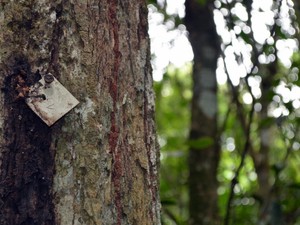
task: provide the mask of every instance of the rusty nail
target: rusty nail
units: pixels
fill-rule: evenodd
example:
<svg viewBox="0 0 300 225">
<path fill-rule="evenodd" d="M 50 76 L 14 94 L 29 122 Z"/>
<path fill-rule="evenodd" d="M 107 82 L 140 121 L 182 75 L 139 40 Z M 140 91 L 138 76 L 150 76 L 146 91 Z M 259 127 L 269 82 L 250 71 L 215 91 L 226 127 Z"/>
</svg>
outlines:
<svg viewBox="0 0 300 225">
<path fill-rule="evenodd" d="M 52 83 L 54 80 L 54 78 L 52 74 L 50 73 L 49 73 L 45 75 L 44 78 L 45 82 L 48 84 Z"/>
</svg>

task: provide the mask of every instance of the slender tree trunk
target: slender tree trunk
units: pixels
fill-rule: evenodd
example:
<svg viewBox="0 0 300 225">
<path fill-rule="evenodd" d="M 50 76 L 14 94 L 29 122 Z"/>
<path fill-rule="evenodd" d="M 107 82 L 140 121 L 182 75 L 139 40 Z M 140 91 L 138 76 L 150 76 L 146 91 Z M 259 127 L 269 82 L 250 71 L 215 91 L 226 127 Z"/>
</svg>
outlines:
<svg viewBox="0 0 300 225">
<path fill-rule="evenodd" d="M 0 114 L 0 225 L 31 225 L 116 224 L 160 224 L 157 173 L 158 153 L 153 119 L 154 113 L 154 106 L 147 25 L 147 11 L 146 2 L 142 0 L 112 0 L 52 1 L 48 0 L 10 1 L 2 0 L 0 7 L 0 81 L 2 89 L 0 100 L 1 107 Z M 50 71 L 80 102 L 77 107 L 51 127 L 44 124 L 27 106 L 16 89 L 21 76 L 26 85 L 33 84 L 34 77 Z"/>
<path fill-rule="evenodd" d="M 185 0 L 186 12 L 185 23 L 189 32 L 189 37 L 194 53 L 193 80 L 194 84 L 193 91 L 191 128 L 190 135 L 190 140 L 200 140 L 207 139 L 212 141 L 211 145 L 204 148 L 199 145 L 199 147 L 193 145 L 190 150 L 189 163 L 190 174 L 189 181 L 190 203 L 189 207 L 190 211 L 190 225 L 211 224 L 218 224 L 217 190 L 218 184 L 216 176 L 219 159 L 219 139 L 217 129 L 217 92 L 216 71 L 217 61 L 219 54 L 219 41 L 213 18 L 212 5 L 213 1 L 208 1 L 203 6 L 197 0 Z"/>
<path fill-rule="evenodd" d="M 272 146 L 272 125 L 266 125 L 268 126 L 261 127 L 259 131 L 260 142 L 260 146 L 258 151 L 252 151 L 252 156 L 255 168 L 257 174 L 258 188 L 258 196 L 261 202 L 260 213 L 259 218 L 264 222 L 268 221 L 271 217 L 270 216 L 272 209 L 273 204 L 277 201 L 277 197 L 273 193 L 271 182 L 271 170 L 269 161 L 270 157 L 270 150 Z M 277 60 L 272 63 L 268 65 L 261 68 L 263 76 L 261 88 L 262 95 L 260 103 L 262 107 L 260 112 L 258 113 L 258 117 L 261 123 L 264 123 L 268 118 L 268 109 L 270 101 L 269 98 L 270 92 L 272 89 L 272 81 L 274 74 L 276 74 L 277 69 L 276 65 L 278 64 Z"/>
</svg>

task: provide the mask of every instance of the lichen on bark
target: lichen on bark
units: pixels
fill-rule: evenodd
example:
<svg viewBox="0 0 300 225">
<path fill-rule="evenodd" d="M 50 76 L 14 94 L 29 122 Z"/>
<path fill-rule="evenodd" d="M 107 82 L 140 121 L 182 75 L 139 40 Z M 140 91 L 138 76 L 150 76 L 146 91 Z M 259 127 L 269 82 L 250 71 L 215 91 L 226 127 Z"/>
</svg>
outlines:
<svg viewBox="0 0 300 225">
<path fill-rule="evenodd" d="M 51 185 L 52 203 L 55 208 L 54 212 L 55 224 L 160 224 L 157 173 L 158 152 L 153 118 L 154 114 L 154 107 L 147 26 L 146 2 L 141 0 L 129 1 L 69 1 L 65 0 L 53 2 L 49 0 L 41 1 L 11 1 L 2 5 L 4 17 L 1 22 L 6 32 L 0 38 L 1 52 L 0 71 L 7 75 L 7 56 L 3 53 L 20 52 L 26 56 L 33 72 L 39 69 L 43 71 L 51 70 L 56 77 L 80 102 L 78 107 L 49 129 L 50 134 L 46 150 L 49 154 L 55 154 L 55 158 L 47 157 L 53 164 L 55 173 Z M 26 29 L 18 28 L 26 20 Z M 4 109 L 8 111 L 8 106 L 1 102 Z M 14 12 L 18 14 L 15 19 L 10 14 Z M 0 110 L 6 121 L 8 116 Z M 2 134 L 1 145 L 6 142 Z M 6 171 L 1 165 L 0 171 Z M 10 26 L 8 21 L 13 21 Z M 5 41 L 10 42 L 5 46 Z M 2 158 L 4 151 L 1 150 Z"/>
</svg>

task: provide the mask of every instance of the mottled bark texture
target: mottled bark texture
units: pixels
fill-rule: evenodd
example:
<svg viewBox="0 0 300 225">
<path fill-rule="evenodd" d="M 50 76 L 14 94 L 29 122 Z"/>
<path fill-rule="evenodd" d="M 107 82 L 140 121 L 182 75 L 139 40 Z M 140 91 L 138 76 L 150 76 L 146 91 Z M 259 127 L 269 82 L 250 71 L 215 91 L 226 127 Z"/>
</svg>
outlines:
<svg viewBox="0 0 300 225">
<path fill-rule="evenodd" d="M 43 1 L 35 0 L 24 1 L 2 0 L 0 7 L 0 81 L 1 87 L 0 102 L 1 106 L 0 115 L 0 225 L 33 225 L 114 224 L 147 225 L 160 224 L 157 175 L 158 152 L 156 141 L 154 123 L 154 106 L 147 25 L 147 13 L 146 0 L 80 0 Z M 26 105 L 20 95 L 19 86 L 25 87 L 33 83 L 45 72 L 51 72 L 81 103 L 62 119 L 51 127 L 47 127 Z"/>
<path fill-rule="evenodd" d="M 209 138 L 214 142 L 210 146 L 205 148 L 194 146 L 190 147 L 189 162 L 190 175 L 189 180 L 189 190 L 190 202 L 189 206 L 190 216 L 190 225 L 218 224 L 217 189 L 218 185 L 217 180 L 217 170 L 219 159 L 219 139 L 217 129 L 217 92 L 216 71 L 217 61 L 219 54 L 219 42 L 213 18 L 212 5 L 213 1 L 207 1 L 204 5 L 196 0 L 187 0 L 185 4 L 186 8 L 185 24 L 189 33 L 189 37 L 194 53 L 193 80 L 192 116 L 191 121 L 190 140 L 198 140 L 204 138 Z"/>
</svg>

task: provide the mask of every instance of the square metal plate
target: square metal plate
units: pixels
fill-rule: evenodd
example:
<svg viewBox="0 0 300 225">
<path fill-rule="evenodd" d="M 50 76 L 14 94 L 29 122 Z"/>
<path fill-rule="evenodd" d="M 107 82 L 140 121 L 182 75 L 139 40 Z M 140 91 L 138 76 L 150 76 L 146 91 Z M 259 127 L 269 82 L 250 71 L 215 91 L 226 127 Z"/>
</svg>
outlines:
<svg viewBox="0 0 300 225">
<path fill-rule="evenodd" d="M 26 102 L 29 107 L 49 126 L 53 125 L 53 124 L 67 113 L 76 106 L 80 102 L 56 79 L 53 75 L 53 80 L 50 84 L 45 82 L 44 77 L 31 87 L 30 88 L 29 96 L 27 97 Z"/>
</svg>

